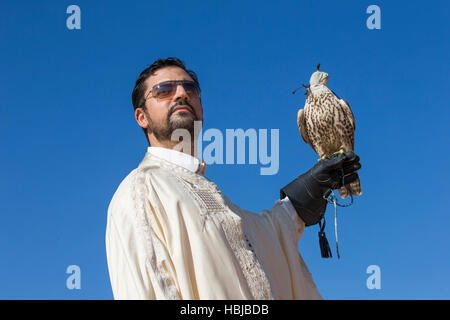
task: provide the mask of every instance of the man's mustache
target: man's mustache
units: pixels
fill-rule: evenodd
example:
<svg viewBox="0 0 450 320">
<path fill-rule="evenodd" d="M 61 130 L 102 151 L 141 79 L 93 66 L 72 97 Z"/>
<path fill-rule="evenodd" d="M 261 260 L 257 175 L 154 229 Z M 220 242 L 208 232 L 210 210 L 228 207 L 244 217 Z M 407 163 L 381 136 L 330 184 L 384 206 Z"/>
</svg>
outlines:
<svg viewBox="0 0 450 320">
<path fill-rule="evenodd" d="M 168 114 L 169 118 L 171 116 L 173 112 L 176 107 L 181 105 L 186 106 L 188 106 L 190 110 L 194 115 L 197 119 L 197 116 L 194 110 L 194 107 L 186 100 L 179 100 L 171 106 L 168 110 Z"/>
</svg>

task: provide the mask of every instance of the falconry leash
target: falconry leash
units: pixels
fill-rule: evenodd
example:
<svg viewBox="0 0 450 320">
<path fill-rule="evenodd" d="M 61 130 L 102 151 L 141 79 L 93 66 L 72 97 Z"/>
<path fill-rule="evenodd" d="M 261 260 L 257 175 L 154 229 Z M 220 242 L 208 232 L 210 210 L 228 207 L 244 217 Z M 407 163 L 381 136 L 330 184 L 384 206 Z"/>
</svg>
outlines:
<svg viewBox="0 0 450 320">
<path fill-rule="evenodd" d="M 347 189 L 347 191 L 350 195 L 351 199 L 350 203 L 346 204 L 342 204 L 338 203 L 337 198 L 332 191 L 326 198 L 324 195 L 324 199 L 330 204 L 334 205 L 334 211 L 335 221 L 334 219 L 335 230 L 336 250 L 338 259 L 340 259 L 339 249 L 338 244 L 337 218 L 337 206 L 344 207 L 348 207 L 352 205 L 354 200 L 352 193 L 347 188 L 344 183 L 344 173 L 341 167 L 342 182 L 343 186 Z M 332 257 L 331 251 L 324 231 L 326 222 L 324 215 L 323 219 L 323 223 L 319 222 L 320 231 L 319 232 L 319 241 L 321 252 L 322 258 L 328 258 Z"/>
</svg>

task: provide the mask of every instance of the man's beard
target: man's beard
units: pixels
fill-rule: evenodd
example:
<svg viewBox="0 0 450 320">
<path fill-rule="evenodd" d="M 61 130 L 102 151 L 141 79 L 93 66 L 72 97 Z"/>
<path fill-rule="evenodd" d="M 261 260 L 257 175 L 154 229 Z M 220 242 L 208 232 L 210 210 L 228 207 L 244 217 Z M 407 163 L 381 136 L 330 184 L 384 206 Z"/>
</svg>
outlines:
<svg viewBox="0 0 450 320">
<path fill-rule="evenodd" d="M 188 101 L 184 100 L 179 100 L 167 110 L 166 119 L 164 125 L 159 125 L 154 123 L 151 119 L 149 115 L 145 109 L 145 113 L 150 129 L 153 133 L 156 139 L 161 142 L 171 141 L 173 132 L 178 129 L 184 129 L 188 131 L 193 138 L 194 136 L 194 122 L 198 120 L 198 116 L 197 116 L 193 107 Z M 174 109 L 181 105 L 186 106 L 191 109 L 191 113 L 183 110 L 178 112 L 176 116 L 171 117 Z"/>
</svg>

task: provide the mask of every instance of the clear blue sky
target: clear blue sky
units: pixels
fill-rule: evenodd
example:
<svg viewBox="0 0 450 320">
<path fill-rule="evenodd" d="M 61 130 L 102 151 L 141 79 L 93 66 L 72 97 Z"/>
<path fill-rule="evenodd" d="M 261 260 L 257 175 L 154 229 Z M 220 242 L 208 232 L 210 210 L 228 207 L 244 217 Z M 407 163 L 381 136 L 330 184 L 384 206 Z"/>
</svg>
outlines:
<svg viewBox="0 0 450 320">
<path fill-rule="evenodd" d="M 329 299 L 450 299 L 449 216 L 449 119 L 449 1 L 298 1 L 3 1 L 0 13 L 0 129 L 1 136 L 0 223 L 0 299 L 112 299 L 104 244 L 107 206 L 120 181 L 138 165 L 146 150 L 146 141 L 133 116 L 130 94 L 139 72 L 159 57 L 177 56 L 198 73 L 203 92 L 205 128 L 280 129 L 280 169 L 277 175 L 263 176 L 259 174 L 260 165 L 213 165 L 207 168 L 207 177 L 218 184 L 224 193 L 243 208 L 254 211 L 270 208 L 279 195 L 279 189 L 316 163 L 318 157 L 301 139 L 296 124 L 296 111 L 305 104 L 303 93 L 292 95 L 291 91 L 308 80 L 318 62 L 330 74 L 329 87 L 349 101 L 356 118 L 356 152 L 360 155 L 363 167 L 360 172 L 363 194 L 352 207 L 338 211 L 341 259 L 323 260 L 318 250 L 317 226 L 308 227 L 299 243 L 299 248 L 323 296 Z M 81 267 L 81 290 L 67 290 L 65 268 L 74 264 Z M 71 3 L 81 7 L 81 30 L 67 30 L 66 9 Z M 366 286 L 366 267 L 377 264 L 381 269 L 381 290 L 369 290 Z M 368 30 L 366 8 L 373 3 L 381 7 L 381 30 Z M 328 207 L 327 235 L 334 254 L 333 210 Z"/>
</svg>

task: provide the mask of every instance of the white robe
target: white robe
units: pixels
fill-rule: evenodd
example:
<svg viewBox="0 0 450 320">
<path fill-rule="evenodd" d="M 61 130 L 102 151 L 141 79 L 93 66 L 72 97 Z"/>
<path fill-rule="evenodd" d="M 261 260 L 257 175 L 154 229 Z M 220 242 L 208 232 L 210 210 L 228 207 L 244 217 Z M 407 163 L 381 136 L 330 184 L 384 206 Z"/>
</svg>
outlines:
<svg viewBox="0 0 450 320">
<path fill-rule="evenodd" d="M 179 152 L 171 150 L 158 153 L 158 148 L 150 148 L 141 164 L 124 179 L 114 195 L 109 207 L 106 234 L 106 245 L 109 273 L 115 299 L 305 299 L 322 299 L 298 250 L 297 243 L 304 231 L 304 222 L 279 199 L 271 210 L 265 210 L 258 214 L 240 209 L 221 193 L 217 186 L 202 175 L 194 172 L 199 160 L 192 157 L 190 164 L 180 163 Z M 184 154 L 180 157 L 191 157 Z"/>
</svg>

